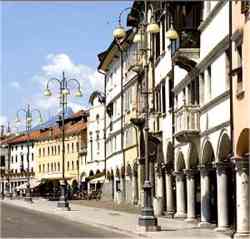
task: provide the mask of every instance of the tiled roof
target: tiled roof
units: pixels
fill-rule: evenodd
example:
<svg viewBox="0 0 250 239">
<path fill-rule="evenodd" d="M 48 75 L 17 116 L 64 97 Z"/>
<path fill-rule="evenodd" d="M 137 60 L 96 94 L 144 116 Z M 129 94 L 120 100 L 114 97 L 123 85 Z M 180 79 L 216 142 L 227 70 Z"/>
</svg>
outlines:
<svg viewBox="0 0 250 239">
<path fill-rule="evenodd" d="M 56 127 L 52 127 L 45 129 L 40 130 L 32 131 L 29 136 L 25 134 L 26 135 L 15 136 L 4 141 L 5 143 L 10 144 L 16 144 L 23 143 L 28 141 L 36 141 L 49 139 L 60 138 L 62 134 L 62 128 L 58 126 L 54 126 Z M 80 120 L 74 124 L 72 120 L 66 123 L 65 124 L 65 136 L 69 135 L 78 134 L 82 131 L 87 129 L 87 123 L 81 120 Z M 77 112 L 76 115 L 81 115 L 83 111 L 81 112 Z M 1 142 L 0 140 L 1 144 L 4 144 Z"/>
</svg>

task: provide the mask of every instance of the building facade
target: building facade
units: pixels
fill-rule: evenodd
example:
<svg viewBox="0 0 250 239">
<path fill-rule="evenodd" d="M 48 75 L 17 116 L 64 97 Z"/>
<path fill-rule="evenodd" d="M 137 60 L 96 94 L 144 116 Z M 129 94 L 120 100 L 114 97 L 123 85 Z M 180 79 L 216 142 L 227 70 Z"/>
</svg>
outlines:
<svg viewBox="0 0 250 239">
<path fill-rule="evenodd" d="M 62 179 L 62 169 L 63 171 L 62 162 L 62 132 L 59 121 L 59 125 L 57 126 L 44 129 L 41 129 L 39 134 L 36 138 L 35 143 L 35 151 L 36 163 L 35 174 L 38 179 L 45 179 L 53 181 Z M 70 185 L 74 184 L 78 185 L 80 181 L 81 171 L 85 162 L 81 154 L 82 149 L 86 146 L 87 128 L 87 122 L 86 124 L 87 117 L 84 111 L 76 113 L 71 117 L 67 118 L 65 121 L 65 153 L 64 170 L 64 174 L 66 179 Z"/>
<path fill-rule="evenodd" d="M 249 107 L 250 97 L 249 93 L 250 89 L 250 68 L 249 64 L 250 60 L 249 56 L 250 44 L 250 1 L 234 1 L 232 4 L 232 74 L 233 82 L 232 80 L 233 88 L 232 92 L 233 102 L 233 123 L 234 127 L 233 136 L 233 142 L 236 171 L 236 199 L 237 211 L 236 231 L 235 238 L 249 237 L 250 233 L 249 204 L 249 170 L 250 148 L 250 116 Z"/>
</svg>

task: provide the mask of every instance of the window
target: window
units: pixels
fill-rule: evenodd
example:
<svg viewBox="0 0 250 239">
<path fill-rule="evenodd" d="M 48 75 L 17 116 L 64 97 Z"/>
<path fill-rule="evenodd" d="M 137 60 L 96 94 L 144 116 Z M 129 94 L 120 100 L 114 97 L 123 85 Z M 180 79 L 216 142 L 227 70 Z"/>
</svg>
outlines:
<svg viewBox="0 0 250 239">
<path fill-rule="evenodd" d="M 39 173 L 41 173 L 41 165 L 39 163 Z"/>
<path fill-rule="evenodd" d="M 43 148 L 43 158 L 45 155 L 45 148 Z"/>
<path fill-rule="evenodd" d="M 96 116 L 96 121 L 98 125 L 99 123 L 99 119 L 100 117 L 98 113 Z"/>
<path fill-rule="evenodd" d="M 79 151 L 79 142 L 76 143 L 76 149 L 78 153 Z"/>
<path fill-rule="evenodd" d="M 55 156 L 57 153 L 56 150 L 57 152 L 57 147 L 55 145 L 54 147 L 54 152 Z"/>
<path fill-rule="evenodd" d="M 58 153 L 60 156 L 60 145 L 58 145 Z"/>
<path fill-rule="evenodd" d="M 79 168 L 79 161 L 77 159 L 76 164 L 78 170 Z"/>
<path fill-rule="evenodd" d="M 72 153 L 74 153 L 74 144 L 73 142 L 71 146 L 73 147 L 71 147 L 72 149 Z"/>
<path fill-rule="evenodd" d="M 45 165 L 43 163 L 43 172 L 45 172 Z"/>
<path fill-rule="evenodd" d="M 68 143 L 67 145 L 67 153 L 71 152 L 70 151 L 70 147 Z"/>
<path fill-rule="evenodd" d="M 60 163 L 58 161 L 57 166 L 57 170 L 60 171 Z"/>
<path fill-rule="evenodd" d="M 72 170 L 74 170 L 74 161 L 72 161 Z"/>
<path fill-rule="evenodd" d="M 48 173 L 50 169 L 49 164 L 48 162 L 47 167 L 47 171 Z"/>
<path fill-rule="evenodd" d="M 173 107 L 173 102 L 174 104 L 173 99 L 173 91 L 172 93 L 173 85 L 173 81 L 170 77 L 168 82 L 169 84 L 169 109 L 172 109 Z"/>
<path fill-rule="evenodd" d="M 11 158 L 11 163 L 13 163 L 14 162 L 13 155 Z M 16 157 L 17 157 L 17 156 L 16 155 Z"/>
<path fill-rule="evenodd" d="M 165 113 L 166 113 L 166 98 L 165 85 L 165 81 L 162 85 L 162 112 Z"/>
<path fill-rule="evenodd" d="M 67 170 L 69 170 L 70 166 L 69 160 L 67 163 Z"/>
<path fill-rule="evenodd" d="M 230 76 L 229 78 L 230 70 L 230 64 L 229 66 L 230 60 L 230 54 L 228 49 L 225 53 L 225 62 L 226 74 L 225 89 L 228 90 L 230 86 Z"/>
<path fill-rule="evenodd" d="M 237 60 L 237 67 L 234 71 L 233 73 L 237 75 L 237 94 L 241 93 L 243 90 L 243 86 L 242 69 L 242 45 L 240 45 L 236 48 Z"/>
<path fill-rule="evenodd" d="M 200 76 L 200 87 L 201 85 L 200 90 L 201 104 L 204 104 L 205 100 L 205 82 L 204 73 L 201 73 Z"/>
<path fill-rule="evenodd" d="M 39 157 L 41 157 L 41 148 L 39 148 Z"/>
<path fill-rule="evenodd" d="M 211 97 L 212 93 L 212 83 L 211 85 L 212 81 L 211 83 L 212 78 L 211 80 L 212 75 L 210 74 L 212 74 L 211 71 L 211 67 L 210 65 L 207 69 L 207 87 L 208 93 L 207 91 L 208 95 L 207 94 L 208 98 L 207 97 L 208 101 Z"/>
<path fill-rule="evenodd" d="M 50 154 L 50 148 L 48 146 L 48 157 Z"/>
<path fill-rule="evenodd" d="M 21 150 L 23 150 L 23 145 L 21 145 Z"/>
<path fill-rule="evenodd" d="M 51 163 L 51 171 L 53 171 L 53 167 L 54 169 L 53 164 L 53 163 Z"/>
<path fill-rule="evenodd" d="M 32 153 L 31 156 L 31 160 L 34 161 L 34 153 Z"/>
<path fill-rule="evenodd" d="M 53 156 L 54 154 L 54 148 L 55 147 L 51 146 L 51 152 Z"/>
<path fill-rule="evenodd" d="M 165 38 L 166 24 L 166 17 L 164 14 L 162 22 L 162 29 L 161 27 L 162 33 L 162 52 L 166 51 L 165 50 Z"/>
</svg>

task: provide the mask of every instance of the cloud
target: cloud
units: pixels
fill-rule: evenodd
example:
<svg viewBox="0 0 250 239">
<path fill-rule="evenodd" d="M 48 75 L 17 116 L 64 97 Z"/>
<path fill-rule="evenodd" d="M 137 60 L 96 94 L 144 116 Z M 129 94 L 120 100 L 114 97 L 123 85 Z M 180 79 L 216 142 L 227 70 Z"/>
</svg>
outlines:
<svg viewBox="0 0 250 239">
<path fill-rule="evenodd" d="M 32 80 L 35 84 L 39 83 L 43 90 L 47 81 L 52 77 L 62 79 L 62 72 L 65 72 L 65 77 L 68 79 L 77 79 L 80 83 L 83 94 L 83 98 L 77 101 L 75 97 L 69 98 L 69 106 L 75 111 L 87 107 L 89 97 L 91 93 L 95 90 L 99 90 L 103 91 L 104 81 L 104 77 L 99 73 L 95 70 L 88 66 L 83 64 L 76 64 L 67 54 L 62 53 L 58 54 L 49 54 L 46 59 L 48 63 L 41 68 L 41 73 L 34 76 Z M 48 110 L 54 108 L 58 108 L 59 104 L 58 94 L 59 86 L 51 82 L 49 87 L 50 87 L 53 93 L 58 95 L 47 98 L 42 96 L 38 94 L 31 99 L 38 107 L 44 110 Z M 70 82 L 69 87 L 73 94 L 77 86 L 74 82 Z"/>
<path fill-rule="evenodd" d="M 20 83 L 16 81 L 12 81 L 11 83 L 10 81 L 10 86 L 16 89 L 21 89 L 21 87 Z"/>
</svg>

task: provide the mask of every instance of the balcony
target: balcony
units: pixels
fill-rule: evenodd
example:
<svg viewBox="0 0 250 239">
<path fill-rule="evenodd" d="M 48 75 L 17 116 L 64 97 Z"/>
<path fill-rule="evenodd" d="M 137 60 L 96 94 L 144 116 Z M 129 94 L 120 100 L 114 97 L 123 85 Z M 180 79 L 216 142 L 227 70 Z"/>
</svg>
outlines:
<svg viewBox="0 0 250 239">
<path fill-rule="evenodd" d="M 182 107 L 175 111 L 175 135 L 176 139 L 180 142 L 188 142 L 192 141 L 195 137 L 199 136 L 200 129 L 200 125 L 199 116 L 200 118 L 199 110 L 199 106 L 195 105 L 183 105 Z"/>
<path fill-rule="evenodd" d="M 175 44 L 173 42 L 171 45 L 171 52 L 174 53 L 174 59 L 175 63 L 188 71 L 190 71 L 196 64 L 200 56 L 200 33 L 198 30 L 192 29 L 185 29 L 187 30 L 182 30 L 179 34 L 179 38 Z"/>
</svg>

